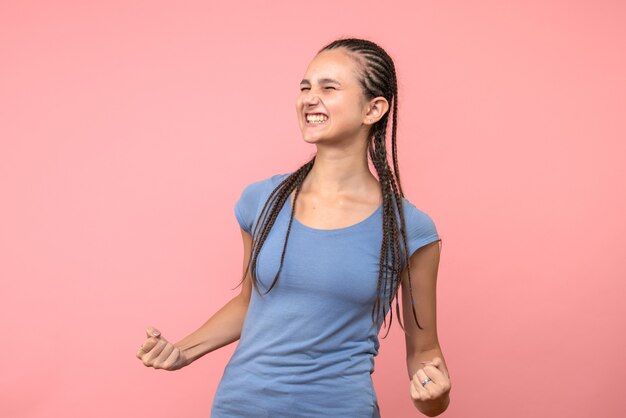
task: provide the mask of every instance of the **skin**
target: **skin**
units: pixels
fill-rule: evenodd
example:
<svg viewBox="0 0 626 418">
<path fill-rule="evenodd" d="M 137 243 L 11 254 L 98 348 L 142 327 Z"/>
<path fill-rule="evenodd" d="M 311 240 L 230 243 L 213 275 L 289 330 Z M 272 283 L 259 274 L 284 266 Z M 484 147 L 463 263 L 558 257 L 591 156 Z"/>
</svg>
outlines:
<svg viewBox="0 0 626 418">
<path fill-rule="evenodd" d="M 315 164 L 302 184 L 294 215 L 302 224 L 319 229 L 333 229 L 355 224 L 372 214 L 382 203 L 380 185 L 368 167 L 367 144 L 371 127 L 389 111 L 389 104 L 383 96 L 366 100 L 357 77 L 357 63 L 342 49 L 319 52 L 310 63 L 305 72 L 295 107 L 303 139 L 317 148 Z M 412 315 L 407 270 L 401 273 L 401 286 L 403 323 L 407 331 L 405 335 L 407 368 L 410 381 L 409 395 L 416 408 L 426 416 L 435 416 L 445 411 L 449 403 L 450 379 L 438 339 L 436 325 L 436 282 L 440 252 L 438 244 L 432 243 L 417 250 L 410 258 L 411 280 L 417 315 L 423 329 L 417 328 Z M 249 273 L 242 285 L 241 291 L 197 330 L 175 344 L 168 342 L 157 329 L 150 327 L 146 330 L 147 336 L 136 356 L 147 366 L 158 369 L 175 370 L 184 367 L 206 354 L 239 339 L 251 295 L 252 284 Z M 305 113 L 325 113 L 330 119 L 323 125 L 310 127 L 306 125 Z M 243 270 L 247 265 L 251 252 L 252 237 L 241 228 L 244 249 Z M 424 385 L 420 382 L 427 377 L 432 380 Z M 337 81 L 321 81 L 329 78 Z"/>
</svg>

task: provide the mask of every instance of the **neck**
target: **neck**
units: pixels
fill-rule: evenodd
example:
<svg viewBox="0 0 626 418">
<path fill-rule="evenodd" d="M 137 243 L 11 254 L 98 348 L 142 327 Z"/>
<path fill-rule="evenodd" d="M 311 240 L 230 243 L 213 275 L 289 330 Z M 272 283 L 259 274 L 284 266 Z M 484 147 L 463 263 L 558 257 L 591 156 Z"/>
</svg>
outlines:
<svg viewBox="0 0 626 418">
<path fill-rule="evenodd" d="M 373 187 L 378 188 L 377 181 L 369 168 L 365 141 L 362 146 L 353 146 L 344 148 L 324 146 L 317 143 L 317 151 L 314 165 L 304 181 L 303 190 L 321 195 L 358 194 L 365 193 Z"/>
</svg>

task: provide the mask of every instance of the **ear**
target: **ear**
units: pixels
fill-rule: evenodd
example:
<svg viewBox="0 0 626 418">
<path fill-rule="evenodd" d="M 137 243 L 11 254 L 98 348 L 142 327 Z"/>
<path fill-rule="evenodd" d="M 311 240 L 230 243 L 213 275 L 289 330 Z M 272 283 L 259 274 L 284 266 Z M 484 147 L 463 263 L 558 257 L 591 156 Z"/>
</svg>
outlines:
<svg viewBox="0 0 626 418">
<path fill-rule="evenodd" d="M 389 109 L 389 104 L 385 98 L 380 96 L 370 100 L 368 110 L 364 118 L 364 124 L 368 125 L 372 125 L 382 118 Z"/>
</svg>

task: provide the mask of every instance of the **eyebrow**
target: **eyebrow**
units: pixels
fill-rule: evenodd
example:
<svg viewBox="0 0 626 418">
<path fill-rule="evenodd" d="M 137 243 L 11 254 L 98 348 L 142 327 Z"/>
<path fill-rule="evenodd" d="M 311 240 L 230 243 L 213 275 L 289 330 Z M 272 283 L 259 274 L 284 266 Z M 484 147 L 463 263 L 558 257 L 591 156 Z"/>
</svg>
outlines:
<svg viewBox="0 0 626 418">
<path fill-rule="evenodd" d="M 335 83 L 341 85 L 337 80 L 330 78 L 320 78 L 322 79 L 318 79 L 318 81 L 320 84 L 329 83 Z M 309 80 L 307 79 L 303 79 L 300 83 L 301 85 L 304 84 L 311 84 Z"/>
</svg>

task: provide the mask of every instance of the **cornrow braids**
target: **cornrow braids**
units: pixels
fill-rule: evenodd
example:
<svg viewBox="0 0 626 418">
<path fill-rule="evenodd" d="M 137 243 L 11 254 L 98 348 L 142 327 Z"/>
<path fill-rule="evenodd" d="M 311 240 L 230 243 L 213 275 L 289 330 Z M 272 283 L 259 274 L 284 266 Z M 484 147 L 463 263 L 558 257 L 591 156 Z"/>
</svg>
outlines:
<svg viewBox="0 0 626 418">
<path fill-rule="evenodd" d="M 368 154 L 377 173 L 383 197 L 382 214 L 382 238 L 376 300 L 372 308 L 372 320 L 378 324 L 382 308 L 384 322 L 386 326 L 386 312 L 389 311 L 390 321 L 384 339 L 389 331 L 393 318 L 392 304 L 395 298 L 396 312 L 401 328 L 405 331 L 400 312 L 398 296 L 402 272 L 406 266 L 413 318 L 419 329 L 423 329 L 418 321 L 413 297 L 403 201 L 404 196 L 401 185 L 397 154 L 397 126 L 398 88 L 395 67 L 392 59 L 381 47 L 369 40 L 352 38 L 340 38 L 321 48 L 318 53 L 328 50 L 342 48 L 356 61 L 358 78 L 364 95 L 368 100 L 382 95 L 392 106 L 392 112 L 385 112 L 382 118 L 372 125 L 368 142 Z M 295 210 L 298 195 L 303 182 L 313 166 L 316 156 L 295 171 L 274 188 L 264 205 L 252 233 L 253 240 L 250 259 L 240 285 L 250 270 L 254 288 L 259 292 L 256 274 L 257 257 L 281 209 L 291 194 L 295 190 L 292 208 L 278 271 L 266 293 L 274 287 L 281 272 Z M 393 170 L 389 167 L 385 140 L 390 113 L 392 117 L 391 131 Z M 381 301 L 381 293 L 385 299 Z"/>
</svg>

